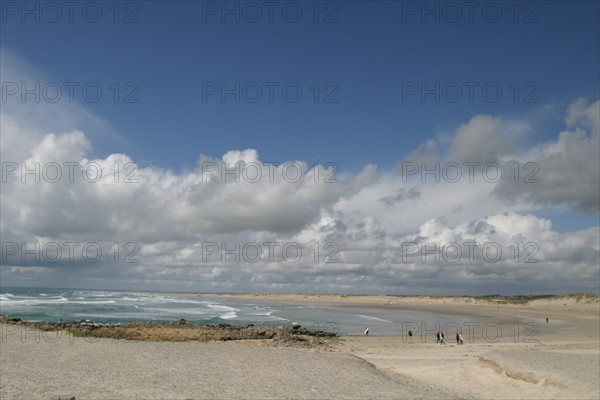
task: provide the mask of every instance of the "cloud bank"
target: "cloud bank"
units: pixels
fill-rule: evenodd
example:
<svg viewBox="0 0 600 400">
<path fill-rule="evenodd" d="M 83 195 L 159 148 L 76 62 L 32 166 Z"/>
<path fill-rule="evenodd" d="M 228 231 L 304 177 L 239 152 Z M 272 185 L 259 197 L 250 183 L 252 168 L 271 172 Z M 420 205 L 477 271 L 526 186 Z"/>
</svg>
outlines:
<svg viewBox="0 0 600 400">
<path fill-rule="evenodd" d="M 498 116 L 476 115 L 455 129 L 448 147 L 431 138 L 402 159 L 394 170 L 382 171 L 375 165 L 365 165 L 357 175 L 343 172 L 334 165 L 311 166 L 299 159 L 279 165 L 264 163 L 256 149 L 231 150 L 220 157 L 200 155 L 193 170 L 175 171 L 153 166 L 141 167 L 126 154 L 110 154 L 103 158 L 92 157 L 93 141 L 81 126 L 107 126 L 76 104 L 37 105 L 10 103 L 1 108 L 2 178 L 1 202 L 2 262 L 0 273 L 3 285 L 213 291 L 274 291 L 412 294 L 517 293 L 596 291 L 599 278 L 600 227 L 562 233 L 553 230 L 551 221 L 535 215 L 540 210 L 565 209 L 595 218 L 600 210 L 599 103 L 580 98 L 572 102 L 566 110 L 564 130 L 555 135 L 555 139 L 525 149 L 519 139 L 533 128 L 525 121 L 509 120 Z M 3 67 L 4 74 L 16 74 L 17 69 Z M 59 120 L 48 118 L 55 110 L 62 116 Z"/>
</svg>

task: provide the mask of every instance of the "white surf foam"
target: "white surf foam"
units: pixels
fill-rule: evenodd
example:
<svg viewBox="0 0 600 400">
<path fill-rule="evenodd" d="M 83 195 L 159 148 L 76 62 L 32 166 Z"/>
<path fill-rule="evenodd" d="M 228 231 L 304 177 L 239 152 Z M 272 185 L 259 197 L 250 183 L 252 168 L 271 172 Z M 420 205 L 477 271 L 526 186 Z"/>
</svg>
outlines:
<svg viewBox="0 0 600 400">
<path fill-rule="evenodd" d="M 393 321 L 391 321 L 375 317 L 365 315 L 357 314 L 359 317 L 370 320 L 383 322 L 388 323 L 392 323 L 393 325 Z"/>
<path fill-rule="evenodd" d="M 237 318 L 238 316 L 234 311 L 230 312 L 220 315 L 219 318 L 227 320 L 229 320 Z"/>
</svg>

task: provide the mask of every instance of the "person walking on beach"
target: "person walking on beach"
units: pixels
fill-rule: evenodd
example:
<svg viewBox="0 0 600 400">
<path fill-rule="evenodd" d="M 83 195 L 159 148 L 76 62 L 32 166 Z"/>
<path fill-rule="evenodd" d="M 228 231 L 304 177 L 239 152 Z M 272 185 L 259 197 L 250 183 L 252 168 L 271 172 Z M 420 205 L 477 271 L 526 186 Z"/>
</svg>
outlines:
<svg viewBox="0 0 600 400">
<path fill-rule="evenodd" d="M 364 335 L 368 336 L 369 334 L 369 329 L 367 326 L 364 332 Z"/>
<path fill-rule="evenodd" d="M 547 316 L 546 318 L 546 322 L 548 325 L 549 321 L 549 319 Z"/>
<path fill-rule="evenodd" d="M 460 345 L 464 344 L 464 340 L 462 334 L 462 333 L 461 331 L 458 335 L 459 340 L 460 344 Z"/>
<path fill-rule="evenodd" d="M 438 331 L 436 335 L 436 343 L 439 343 L 441 338 L 440 336 L 440 332 Z"/>
<path fill-rule="evenodd" d="M 456 336 L 456 344 L 459 345 L 460 343 L 459 333 L 457 331 Z"/>
<path fill-rule="evenodd" d="M 440 332 L 440 344 L 445 345 L 445 340 L 444 333 L 442 332 Z"/>
</svg>

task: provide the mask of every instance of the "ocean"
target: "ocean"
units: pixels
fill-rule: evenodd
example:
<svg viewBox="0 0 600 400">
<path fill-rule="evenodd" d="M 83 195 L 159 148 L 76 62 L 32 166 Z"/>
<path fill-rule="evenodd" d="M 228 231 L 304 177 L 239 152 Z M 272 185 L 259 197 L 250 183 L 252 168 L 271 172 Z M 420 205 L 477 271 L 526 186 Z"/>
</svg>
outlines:
<svg viewBox="0 0 600 400">
<path fill-rule="evenodd" d="M 339 304 L 323 304 L 308 300 L 304 303 L 267 300 L 199 297 L 192 294 L 149 292 L 128 292 L 103 290 L 42 289 L 24 288 L 0 288 L 0 314 L 27 320 L 48 322 L 88 320 L 100 323 L 156 322 L 170 322 L 185 319 L 189 322 L 212 324 L 237 324 L 290 325 L 296 322 L 306 327 L 322 330 L 332 330 L 345 335 L 360 335 L 367 326 L 371 335 L 400 335 L 410 323 L 433 331 L 437 325 L 460 324 L 474 321 L 468 318 L 393 308 Z"/>
</svg>

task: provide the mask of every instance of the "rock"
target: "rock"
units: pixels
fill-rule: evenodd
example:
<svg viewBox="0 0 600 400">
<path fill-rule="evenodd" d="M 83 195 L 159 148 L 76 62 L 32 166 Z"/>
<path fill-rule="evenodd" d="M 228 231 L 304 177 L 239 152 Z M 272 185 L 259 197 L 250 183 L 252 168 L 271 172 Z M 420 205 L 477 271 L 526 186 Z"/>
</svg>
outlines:
<svg viewBox="0 0 600 400">
<path fill-rule="evenodd" d="M 61 325 L 55 322 L 31 322 L 15 318 L 10 319 L 6 316 L 6 321 L 12 324 L 29 326 L 46 331 L 51 331 L 63 329 L 74 329 L 86 334 L 99 337 L 139 340 L 160 340 L 175 341 L 198 340 L 204 341 L 217 340 L 227 341 L 242 340 L 263 340 L 261 345 L 280 346 L 309 346 L 320 345 L 329 343 L 324 339 L 320 340 L 315 337 L 324 338 L 332 338 L 338 335 L 330 331 L 323 331 L 302 327 L 297 323 L 285 326 L 259 325 L 249 324 L 245 326 L 227 324 L 209 325 L 190 323 L 184 319 L 169 322 L 145 323 L 136 322 L 124 324 L 94 323 L 89 320 L 85 320 L 65 322 Z"/>
<path fill-rule="evenodd" d="M 322 337 L 333 337 L 337 336 L 335 332 L 323 331 L 324 332 L 319 332 L 317 336 Z"/>
</svg>

